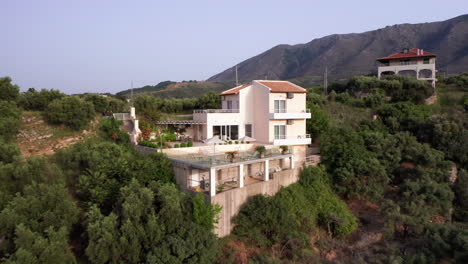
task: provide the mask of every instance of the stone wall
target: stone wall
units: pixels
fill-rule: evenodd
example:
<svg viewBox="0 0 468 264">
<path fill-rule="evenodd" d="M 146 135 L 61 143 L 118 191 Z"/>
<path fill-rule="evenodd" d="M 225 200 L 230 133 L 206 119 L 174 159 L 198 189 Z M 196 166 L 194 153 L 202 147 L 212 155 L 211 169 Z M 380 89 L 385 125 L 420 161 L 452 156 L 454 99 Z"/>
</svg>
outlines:
<svg viewBox="0 0 468 264">
<path fill-rule="evenodd" d="M 211 203 L 222 206 L 222 210 L 219 216 L 219 222 L 215 231 L 218 236 L 223 237 L 230 234 L 234 226 L 233 221 L 233 217 L 237 215 L 240 209 L 248 199 L 258 194 L 269 195 L 274 195 L 283 187 L 290 185 L 298 180 L 298 168 L 291 170 L 286 170 L 274 173 L 272 179 L 268 181 L 264 181 L 245 186 L 244 188 L 238 188 L 219 193 L 210 198 Z"/>
</svg>

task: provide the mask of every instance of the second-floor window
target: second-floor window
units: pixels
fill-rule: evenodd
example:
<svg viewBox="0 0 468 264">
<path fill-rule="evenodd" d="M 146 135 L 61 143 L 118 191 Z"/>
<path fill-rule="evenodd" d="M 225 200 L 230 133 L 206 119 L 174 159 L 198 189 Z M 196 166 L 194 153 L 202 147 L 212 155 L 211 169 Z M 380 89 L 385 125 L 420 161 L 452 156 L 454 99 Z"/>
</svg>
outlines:
<svg viewBox="0 0 468 264">
<path fill-rule="evenodd" d="M 430 59 L 426 58 L 428 59 L 425 59 L 423 60 L 423 64 L 429 64 L 430 63 Z"/>
<path fill-rule="evenodd" d="M 274 103 L 274 112 L 277 113 L 286 113 L 286 100 L 275 100 Z"/>
<path fill-rule="evenodd" d="M 286 126 L 284 125 L 275 125 L 274 128 L 274 138 L 277 139 L 285 139 L 286 137 Z"/>
<path fill-rule="evenodd" d="M 233 101 L 229 100 L 227 102 L 227 109 L 233 109 L 232 106 L 232 102 Z"/>
</svg>

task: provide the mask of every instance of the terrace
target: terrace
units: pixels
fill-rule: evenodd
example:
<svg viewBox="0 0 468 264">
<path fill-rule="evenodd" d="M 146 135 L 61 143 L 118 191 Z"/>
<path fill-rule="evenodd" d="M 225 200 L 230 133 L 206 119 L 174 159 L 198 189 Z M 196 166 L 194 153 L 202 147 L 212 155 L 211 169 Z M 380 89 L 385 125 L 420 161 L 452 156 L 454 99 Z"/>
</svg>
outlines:
<svg viewBox="0 0 468 264">
<path fill-rule="evenodd" d="M 214 196 L 219 193 L 233 189 L 240 188 L 257 183 L 268 181 L 277 177 L 278 173 L 288 170 L 294 169 L 293 154 L 287 152 L 281 151 L 277 148 L 268 149 L 262 156 L 257 152 L 249 151 L 241 152 L 233 151 L 229 151 L 223 154 L 209 155 L 204 155 L 196 154 L 176 156 L 169 156 L 174 165 L 177 183 L 184 189 L 193 192 L 200 192 L 210 196 Z"/>
</svg>

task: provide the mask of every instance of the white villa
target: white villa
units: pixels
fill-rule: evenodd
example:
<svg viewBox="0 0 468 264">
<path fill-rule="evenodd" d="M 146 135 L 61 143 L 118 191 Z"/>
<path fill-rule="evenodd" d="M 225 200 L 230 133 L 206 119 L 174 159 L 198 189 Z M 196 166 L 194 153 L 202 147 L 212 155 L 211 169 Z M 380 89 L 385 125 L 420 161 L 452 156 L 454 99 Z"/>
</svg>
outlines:
<svg viewBox="0 0 468 264">
<path fill-rule="evenodd" d="M 381 63 L 378 67 L 378 78 L 380 79 L 382 75 L 395 74 L 410 76 L 412 76 L 419 80 L 425 80 L 431 83 L 433 87 L 435 87 L 436 79 L 436 70 L 435 66 L 436 60 L 436 55 L 417 48 L 412 49 L 404 49 L 402 52 L 396 53 L 386 57 L 378 58 L 377 61 Z"/>
<path fill-rule="evenodd" d="M 162 150 L 172 160 L 176 181 L 182 190 L 191 193 L 203 193 L 207 201 L 221 205 L 223 209 L 215 232 L 220 236 L 228 235 L 233 228 L 232 219 L 239 211 L 248 198 L 258 194 L 274 195 L 281 188 L 297 181 L 300 168 L 305 164 L 316 164 L 319 156 L 310 154 L 312 139 L 306 132 L 306 119 L 311 118 L 311 113 L 306 108 L 306 90 L 292 83 L 285 81 L 270 81 L 256 80 L 249 84 L 237 86 L 221 93 L 222 109 L 212 109 L 194 110 L 193 118 L 189 120 L 169 120 L 156 122 L 160 125 L 170 125 L 185 127 L 185 137 L 194 142 L 194 147 L 180 148 L 171 148 Z M 265 147 L 266 152 L 261 155 L 255 150 L 259 146 Z M 155 151 L 155 149 L 138 146 L 143 151 Z M 288 150 L 280 150 L 279 146 L 288 146 Z M 209 144 L 214 141 L 218 141 L 217 145 Z"/>
</svg>

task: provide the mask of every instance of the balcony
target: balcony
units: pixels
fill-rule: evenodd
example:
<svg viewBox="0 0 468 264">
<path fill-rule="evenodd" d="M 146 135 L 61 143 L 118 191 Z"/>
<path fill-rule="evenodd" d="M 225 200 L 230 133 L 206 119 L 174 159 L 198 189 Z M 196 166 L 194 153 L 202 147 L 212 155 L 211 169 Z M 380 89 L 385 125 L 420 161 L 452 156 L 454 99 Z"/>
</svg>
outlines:
<svg viewBox="0 0 468 264">
<path fill-rule="evenodd" d="M 286 110 L 284 109 L 275 109 L 275 112 L 269 114 L 269 119 L 271 120 L 275 120 L 294 119 L 310 119 L 311 117 L 310 109 L 303 110 L 300 112 L 286 112 Z"/>
<path fill-rule="evenodd" d="M 312 143 L 312 140 L 309 133 L 304 135 L 289 136 L 283 135 L 276 136 L 274 140 L 273 141 L 273 145 L 307 145 Z"/>
</svg>

